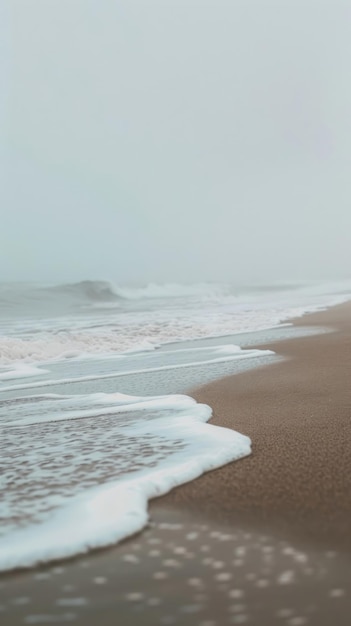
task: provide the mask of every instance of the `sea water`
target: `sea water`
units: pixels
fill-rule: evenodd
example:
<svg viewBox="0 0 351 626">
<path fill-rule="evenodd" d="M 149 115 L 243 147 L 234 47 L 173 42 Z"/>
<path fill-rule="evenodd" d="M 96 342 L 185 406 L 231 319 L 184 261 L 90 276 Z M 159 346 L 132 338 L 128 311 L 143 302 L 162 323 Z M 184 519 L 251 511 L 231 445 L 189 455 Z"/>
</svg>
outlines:
<svg viewBox="0 0 351 626">
<path fill-rule="evenodd" d="M 71 556 L 114 543 L 142 529 L 148 521 L 147 501 L 216 467 L 250 454 L 251 442 L 245 434 L 208 424 L 212 408 L 200 404 L 182 392 L 206 381 L 265 363 L 275 358 L 272 351 L 257 350 L 253 333 L 260 331 L 260 337 L 267 340 L 294 332 L 285 322 L 291 318 L 351 299 L 351 285 L 347 283 L 278 286 L 262 289 L 236 289 L 229 285 L 152 285 L 142 288 L 117 288 L 106 282 L 86 281 L 81 283 L 55 286 L 47 285 L 0 285 L 0 420 L 1 436 L 0 571 Z"/>
</svg>

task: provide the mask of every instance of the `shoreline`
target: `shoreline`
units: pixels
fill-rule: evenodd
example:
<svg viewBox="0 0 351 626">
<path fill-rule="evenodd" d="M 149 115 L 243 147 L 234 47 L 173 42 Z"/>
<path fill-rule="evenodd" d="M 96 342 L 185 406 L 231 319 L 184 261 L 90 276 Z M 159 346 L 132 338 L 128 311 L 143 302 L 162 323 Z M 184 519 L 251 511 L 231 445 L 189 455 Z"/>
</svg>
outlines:
<svg viewBox="0 0 351 626">
<path fill-rule="evenodd" d="M 340 626 L 348 626 L 351 613 L 351 495 L 351 395 L 348 389 L 351 360 L 351 302 L 293 320 L 294 325 L 330 327 L 334 332 L 293 338 L 255 346 L 273 349 L 280 358 L 270 364 L 206 384 L 190 393 L 197 401 L 209 404 L 213 410 L 212 423 L 232 428 L 252 437 L 253 455 L 206 474 L 149 503 L 150 523 L 145 530 L 118 545 L 62 562 L 47 564 L 33 570 L 3 575 L 0 580 L 0 612 L 6 626 L 73 622 L 79 626 L 115 626 L 147 626 L 179 624 L 183 626 L 223 626 L 241 623 L 264 626 L 329 626 L 334 621 Z"/>
<path fill-rule="evenodd" d="M 162 507 L 186 507 L 219 520 L 248 523 L 295 534 L 309 541 L 331 543 L 351 549 L 351 393 L 349 389 L 349 373 L 351 369 L 351 303 L 347 302 L 329 309 L 294 319 L 292 323 L 296 326 L 329 328 L 334 332 L 286 339 L 272 343 L 254 345 L 258 349 L 272 349 L 280 358 L 275 362 L 207 384 L 188 393 L 199 402 L 209 404 L 214 411 L 210 423 L 234 429 L 252 438 L 252 454 L 239 462 L 227 465 L 202 476 L 194 483 L 188 483 L 163 497 Z M 158 507 L 154 501 L 150 508 Z"/>
</svg>

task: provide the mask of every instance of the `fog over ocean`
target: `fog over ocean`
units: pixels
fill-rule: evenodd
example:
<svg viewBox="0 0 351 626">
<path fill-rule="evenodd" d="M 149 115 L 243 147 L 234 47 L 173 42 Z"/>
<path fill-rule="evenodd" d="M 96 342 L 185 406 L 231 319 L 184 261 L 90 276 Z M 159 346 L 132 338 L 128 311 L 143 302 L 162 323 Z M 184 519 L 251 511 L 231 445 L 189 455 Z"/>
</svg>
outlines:
<svg viewBox="0 0 351 626">
<path fill-rule="evenodd" d="M 285 442 L 272 452 L 287 398 L 285 392 L 261 431 L 247 429 L 254 441 L 238 431 L 209 423 L 214 409 L 218 423 L 241 429 L 235 419 L 235 393 L 226 400 L 234 419 L 221 422 L 222 390 L 204 405 L 190 397 L 200 385 L 278 361 L 274 341 L 313 333 L 318 330 L 291 324 L 292 319 L 351 300 L 350 248 L 351 74 L 351 4 L 345 0 L 122 0 L 3 0 L 0 4 L 0 446 L 0 572 L 55 561 L 119 542 L 147 526 L 149 500 L 216 468 L 251 454 L 251 444 L 263 456 L 269 490 L 274 479 L 271 460 L 285 454 Z M 247 395 L 248 413 L 261 426 L 262 403 L 268 399 L 255 388 Z M 106 596 L 96 594 L 96 622 L 116 617 Z M 293 461 L 300 468 L 299 451 L 312 455 L 313 423 Z M 24 623 L 45 623 L 39 599 L 38 614 L 24 616 Z M 317 416 L 322 399 L 314 379 L 315 402 L 310 412 Z M 320 477 L 326 490 L 333 482 L 333 471 Z M 245 613 L 228 617 L 228 623 L 245 623 Z M 257 497 L 251 509 L 264 511 L 264 503 Z M 209 613 L 201 624 L 218 624 Z M 216 474 L 210 474 L 211 490 L 216 492 Z M 308 623 L 297 614 L 289 624 Z M 291 392 L 292 414 L 295 410 L 295 385 Z M 308 388 L 301 402 L 313 395 Z M 133 596 L 135 578 L 127 591 Z M 327 357 L 322 372 L 329 374 Z"/>
</svg>

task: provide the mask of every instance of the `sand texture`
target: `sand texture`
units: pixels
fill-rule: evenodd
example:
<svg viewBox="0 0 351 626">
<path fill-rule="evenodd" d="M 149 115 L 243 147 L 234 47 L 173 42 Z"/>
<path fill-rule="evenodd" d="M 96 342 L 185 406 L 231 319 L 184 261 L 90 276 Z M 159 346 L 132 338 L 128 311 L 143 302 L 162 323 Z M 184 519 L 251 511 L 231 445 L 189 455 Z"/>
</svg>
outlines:
<svg viewBox="0 0 351 626">
<path fill-rule="evenodd" d="M 244 520 L 293 533 L 315 541 L 319 539 L 327 543 L 351 545 L 351 304 L 346 304 L 318 314 L 309 315 L 294 322 L 298 324 L 334 328 L 335 332 L 276 343 L 258 348 L 271 348 L 287 360 L 211 383 L 192 393 L 197 401 L 209 404 L 214 410 L 213 423 L 235 429 L 252 437 L 253 454 L 239 463 L 229 465 L 175 491 L 166 498 L 173 503 L 183 504 L 205 514 L 238 522 Z"/>
</svg>

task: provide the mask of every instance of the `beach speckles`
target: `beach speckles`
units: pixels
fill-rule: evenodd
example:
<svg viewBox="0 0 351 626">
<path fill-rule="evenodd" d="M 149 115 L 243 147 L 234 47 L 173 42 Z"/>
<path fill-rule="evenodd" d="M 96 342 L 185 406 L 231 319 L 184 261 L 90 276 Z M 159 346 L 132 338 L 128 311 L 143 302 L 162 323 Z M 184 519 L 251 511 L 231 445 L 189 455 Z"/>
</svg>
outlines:
<svg viewBox="0 0 351 626">
<path fill-rule="evenodd" d="M 167 579 L 169 575 L 168 574 L 167 572 L 159 571 L 160 572 L 156 572 L 153 574 L 153 578 L 156 580 L 163 580 Z"/>
<path fill-rule="evenodd" d="M 58 624 L 77 619 L 86 626 L 91 626 L 90 609 L 105 603 L 107 598 L 116 613 L 120 610 L 125 612 L 125 624 L 148 623 L 161 626 L 181 624 L 185 626 L 218 626 L 268 624 L 272 626 L 319 626 L 319 613 L 324 617 L 323 609 L 319 609 L 321 598 L 325 604 L 343 610 L 348 598 L 348 588 L 344 579 L 330 576 L 331 568 L 337 572 L 338 559 L 329 557 L 322 551 L 316 560 L 313 554 L 292 543 L 253 533 L 250 540 L 246 541 L 243 530 L 235 529 L 235 533 L 211 528 L 203 529 L 197 523 L 150 525 L 143 535 L 139 536 L 137 553 L 132 539 L 113 549 L 111 558 L 109 554 L 82 560 L 88 564 L 84 569 L 78 560 L 73 566 L 74 576 L 68 563 L 59 579 L 51 570 L 31 574 L 31 579 L 37 587 L 40 600 L 32 598 L 24 586 L 9 598 L 5 610 L 15 612 L 20 616 L 16 623 L 26 623 L 23 618 L 36 619 L 38 625 L 53 622 Z M 306 602 L 301 592 L 308 580 L 310 588 Z M 21 606 L 20 597 L 29 598 L 30 604 Z M 324 592 L 316 591 L 319 585 L 323 585 Z M 306 569 L 311 569 L 315 576 L 308 575 Z M 44 578 L 36 578 L 44 572 Z"/>
<path fill-rule="evenodd" d="M 330 597 L 333 598 L 340 598 L 344 596 L 345 594 L 345 593 L 344 589 L 338 588 L 340 589 L 332 589 L 329 594 Z"/>
<path fill-rule="evenodd" d="M 131 592 L 126 594 L 126 599 L 131 602 L 138 602 L 143 600 L 145 596 L 144 597 L 144 593 L 140 592 Z"/>
<path fill-rule="evenodd" d="M 221 533 L 218 531 L 212 531 L 209 533 L 209 537 L 212 539 L 218 539 L 218 537 L 219 537 Z"/>
<path fill-rule="evenodd" d="M 197 578 L 191 578 L 187 581 L 190 586 L 199 587 L 203 585 L 203 581 L 201 579 Z"/>
<path fill-rule="evenodd" d="M 240 589 L 231 589 L 228 593 L 228 595 L 230 598 L 237 599 L 244 597 L 244 591 Z"/>
<path fill-rule="evenodd" d="M 292 616 L 294 612 L 292 609 L 288 608 L 284 608 L 279 610 L 278 610 L 276 614 L 278 618 L 282 618 L 283 619 L 288 618 Z"/>
<path fill-rule="evenodd" d="M 284 546 L 282 550 L 282 554 L 291 556 L 294 555 L 295 551 L 292 547 L 288 545 L 289 546 Z"/>
<path fill-rule="evenodd" d="M 236 538 L 233 535 L 229 534 L 221 533 L 218 540 L 228 542 L 228 541 L 232 541 Z"/>
<path fill-rule="evenodd" d="M 140 562 L 140 558 L 133 554 L 127 554 L 122 557 L 122 558 L 126 563 L 137 564 Z"/>
<path fill-rule="evenodd" d="M 215 580 L 217 580 L 219 582 L 226 582 L 230 581 L 233 577 L 233 576 L 231 573 L 227 572 L 220 572 L 215 575 Z"/>
<path fill-rule="evenodd" d="M 308 559 L 307 555 L 303 553 L 299 552 L 295 552 L 294 557 L 295 561 L 299 563 L 307 563 Z"/>
<path fill-rule="evenodd" d="M 212 567 L 215 569 L 220 569 L 224 568 L 225 564 L 223 561 L 215 561 L 212 563 Z"/>
<path fill-rule="evenodd" d="M 38 624 L 57 623 L 70 622 L 75 620 L 77 616 L 73 613 L 65 613 L 61 614 L 39 614 L 27 615 L 24 619 L 24 623 L 29 624 Z"/>
<path fill-rule="evenodd" d="M 189 541 L 193 541 L 199 538 L 199 533 L 197 532 L 191 532 L 186 535 L 186 539 Z"/>
<path fill-rule="evenodd" d="M 102 576 L 98 576 L 98 577 L 93 578 L 93 582 L 97 585 L 102 585 L 106 584 L 107 580 L 107 578 Z"/>
<path fill-rule="evenodd" d="M 56 603 L 59 606 L 63 606 L 78 607 L 85 606 L 88 604 L 88 600 L 86 598 L 80 597 L 76 597 L 78 598 L 62 598 L 57 600 Z"/>
<path fill-rule="evenodd" d="M 174 553 L 179 555 L 183 555 L 187 553 L 187 549 L 185 547 L 181 546 L 178 546 L 174 548 Z"/>
<path fill-rule="evenodd" d="M 164 567 L 175 568 L 180 568 L 182 565 L 180 561 L 175 559 L 165 559 L 162 563 Z"/>
<path fill-rule="evenodd" d="M 277 583 L 281 585 L 287 585 L 292 584 L 295 580 L 295 575 L 294 571 L 290 570 L 289 570 L 282 572 L 277 579 Z"/>
</svg>

